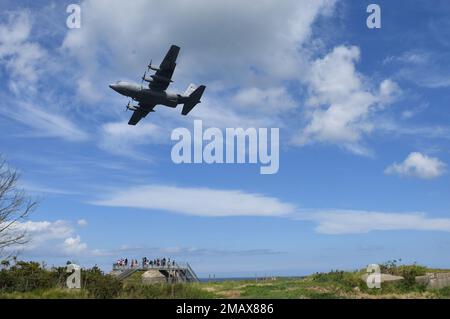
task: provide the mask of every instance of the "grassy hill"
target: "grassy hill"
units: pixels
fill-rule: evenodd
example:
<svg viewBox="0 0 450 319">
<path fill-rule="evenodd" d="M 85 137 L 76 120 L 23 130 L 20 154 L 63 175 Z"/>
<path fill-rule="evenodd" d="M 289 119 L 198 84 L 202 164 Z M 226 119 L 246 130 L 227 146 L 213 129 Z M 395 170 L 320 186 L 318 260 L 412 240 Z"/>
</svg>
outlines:
<svg viewBox="0 0 450 319">
<path fill-rule="evenodd" d="M 114 276 L 106 275 L 97 268 L 83 270 L 82 289 L 75 290 L 63 289 L 66 275 L 64 267 L 49 270 L 41 268 L 37 263 L 18 262 L 16 265 L 0 270 L 0 298 L 42 298 L 51 299 L 74 298 L 184 298 L 191 299 L 214 298 L 277 298 L 287 299 L 322 298 L 332 298 L 336 299 L 349 298 L 353 299 L 370 298 L 450 298 L 450 287 L 440 289 L 428 290 L 425 286 L 415 282 L 414 277 L 429 272 L 450 272 L 450 270 L 441 269 L 437 270 L 417 265 L 398 265 L 394 263 L 387 263 L 382 265 L 382 272 L 402 276 L 406 279 L 397 282 L 383 283 L 381 289 L 369 289 L 361 277 L 365 270 L 349 271 L 334 271 L 327 273 L 318 273 L 302 278 L 276 278 L 268 280 L 244 280 L 183 284 L 159 284 L 145 285 L 141 283 L 140 278 L 143 272 L 137 272 L 122 282 L 118 281 Z"/>
</svg>

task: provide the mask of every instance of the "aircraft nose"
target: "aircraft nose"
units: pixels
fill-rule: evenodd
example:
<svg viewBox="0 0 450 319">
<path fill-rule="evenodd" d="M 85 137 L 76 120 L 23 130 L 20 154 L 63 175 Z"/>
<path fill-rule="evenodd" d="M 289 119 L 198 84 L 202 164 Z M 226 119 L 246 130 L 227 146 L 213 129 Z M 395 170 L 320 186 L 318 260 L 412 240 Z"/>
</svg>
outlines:
<svg viewBox="0 0 450 319">
<path fill-rule="evenodd" d="M 120 93 L 119 89 L 119 85 L 117 84 L 113 84 L 115 83 L 109 85 L 109 87 L 115 91 L 119 93 Z"/>
</svg>

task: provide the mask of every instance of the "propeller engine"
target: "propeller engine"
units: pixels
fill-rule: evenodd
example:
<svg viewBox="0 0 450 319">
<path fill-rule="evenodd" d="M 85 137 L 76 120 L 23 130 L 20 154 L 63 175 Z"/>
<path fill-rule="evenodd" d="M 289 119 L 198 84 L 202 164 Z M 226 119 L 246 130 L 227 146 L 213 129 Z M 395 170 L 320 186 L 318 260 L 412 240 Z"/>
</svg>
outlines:
<svg viewBox="0 0 450 319">
<path fill-rule="evenodd" d="M 131 102 L 130 100 L 126 106 L 125 111 L 129 110 L 134 111 L 136 111 L 138 107 L 131 104 Z"/>
<path fill-rule="evenodd" d="M 148 70 L 150 70 L 150 69 L 154 71 L 159 71 L 160 69 L 156 67 L 152 66 L 152 60 L 151 60 L 148 66 Z"/>
<path fill-rule="evenodd" d="M 142 85 L 144 81 L 149 83 L 152 82 L 153 82 L 153 75 L 151 78 L 147 78 L 146 75 L 150 70 L 158 71 L 159 69 L 152 66 L 152 59 L 147 67 L 147 70 L 146 70 L 141 78 L 141 85 Z"/>
<path fill-rule="evenodd" d="M 141 82 L 141 86 L 143 83 L 146 79 L 146 77 L 147 71 L 145 71 L 141 79 L 142 79 Z"/>
</svg>

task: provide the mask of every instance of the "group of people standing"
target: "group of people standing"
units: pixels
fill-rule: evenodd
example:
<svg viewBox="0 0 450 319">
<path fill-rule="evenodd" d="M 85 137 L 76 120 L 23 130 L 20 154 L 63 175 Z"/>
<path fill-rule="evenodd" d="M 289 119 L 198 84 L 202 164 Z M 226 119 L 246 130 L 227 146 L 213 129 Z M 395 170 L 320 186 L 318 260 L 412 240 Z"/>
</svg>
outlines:
<svg viewBox="0 0 450 319">
<path fill-rule="evenodd" d="M 125 267 L 126 269 L 129 265 L 130 267 L 131 268 L 136 268 L 140 266 L 144 268 L 162 267 L 166 267 L 168 268 L 177 266 L 175 261 L 170 259 L 171 258 L 159 258 L 151 260 L 146 257 L 142 257 L 142 263 L 140 264 L 137 259 L 134 259 L 128 260 L 128 258 L 122 258 L 118 260 L 117 259 L 116 266 L 121 267 Z"/>
<path fill-rule="evenodd" d="M 118 260 L 117 259 L 116 265 L 122 267 L 128 267 L 129 264 L 131 268 L 138 266 L 138 261 L 135 259 L 128 260 L 128 258 L 122 258 Z"/>
<path fill-rule="evenodd" d="M 174 260 L 172 260 L 169 258 L 166 259 L 165 257 L 161 259 L 159 258 L 151 260 L 150 261 L 147 257 L 143 257 L 142 260 L 142 266 L 145 268 L 151 267 L 149 268 L 156 267 L 174 267 L 176 264 Z"/>
</svg>

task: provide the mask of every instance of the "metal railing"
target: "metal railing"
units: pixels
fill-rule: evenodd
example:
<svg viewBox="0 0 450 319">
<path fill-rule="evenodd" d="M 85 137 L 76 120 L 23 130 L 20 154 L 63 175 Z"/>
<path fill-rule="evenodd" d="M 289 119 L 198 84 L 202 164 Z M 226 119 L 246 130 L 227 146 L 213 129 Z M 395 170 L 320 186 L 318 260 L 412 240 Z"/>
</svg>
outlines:
<svg viewBox="0 0 450 319">
<path fill-rule="evenodd" d="M 199 279 L 193 270 L 190 266 L 189 263 L 186 263 L 187 268 L 193 279 L 195 281 L 199 282 Z"/>
<path fill-rule="evenodd" d="M 143 265 L 140 263 L 136 265 L 136 264 L 132 266 L 130 265 L 119 265 L 117 263 L 113 264 L 113 270 L 119 270 L 136 269 L 140 270 L 153 269 L 163 270 L 180 269 L 185 269 L 189 268 L 187 263 L 178 263 L 172 264 L 174 263 L 166 264 L 156 264 L 158 265 L 152 264 L 153 265 L 147 264 Z"/>
<path fill-rule="evenodd" d="M 178 263 L 178 262 L 174 264 L 172 263 L 160 264 L 146 264 L 142 265 L 142 263 L 135 264 L 131 265 L 122 265 L 116 264 L 118 263 L 113 264 L 113 271 L 121 271 L 121 273 L 118 277 L 122 279 L 128 277 L 128 275 L 140 270 L 144 270 L 143 271 L 152 269 L 156 270 L 173 271 L 177 271 L 182 276 L 185 281 L 194 281 L 198 282 L 199 280 L 197 276 L 191 267 L 188 263 Z"/>
</svg>

